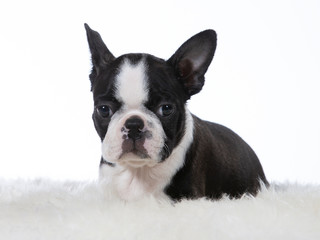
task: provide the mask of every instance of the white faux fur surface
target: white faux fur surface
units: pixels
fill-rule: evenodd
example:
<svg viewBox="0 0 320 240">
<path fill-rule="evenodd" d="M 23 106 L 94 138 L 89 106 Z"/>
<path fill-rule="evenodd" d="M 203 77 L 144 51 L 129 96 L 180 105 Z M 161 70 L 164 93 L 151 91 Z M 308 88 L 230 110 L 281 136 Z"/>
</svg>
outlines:
<svg viewBox="0 0 320 240">
<path fill-rule="evenodd" d="M 166 201 L 158 201 L 152 198 L 147 198 L 134 202 L 123 202 L 116 197 L 103 185 L 97 183 L 55 182 L 44 179 L 31 181 L 20 180 L 14 181 L 0 181 L 0 239 L 10 240 L 15 239 L 31 240 L 42 239 L 48 240 L 71 239 L 92 239 L 96 240 L 103 239 L 192 239 L 200 240 L 207 239 L 308 239 L 320 239 L 320 186 L 289 184 L 271 185 L 270 189 L 263 189 L 255 198 L 247 196 L 237 200 L 223 199 L 218 201 L 200 200 L 185 200 L 174 205 Z"/>
</svg>

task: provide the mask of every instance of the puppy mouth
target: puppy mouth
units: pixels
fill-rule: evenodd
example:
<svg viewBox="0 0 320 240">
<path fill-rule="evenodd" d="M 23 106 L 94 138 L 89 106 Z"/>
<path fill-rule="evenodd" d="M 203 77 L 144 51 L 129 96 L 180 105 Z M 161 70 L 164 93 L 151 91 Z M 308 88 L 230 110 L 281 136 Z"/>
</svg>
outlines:
<svg viewBox="0 0 320 240">
<path fill-rule="evenodd" d="M 132 153 L 138 156 L 143 159 L 144 158 L 148 158 L 149 156 L 144 146 L 145 139 L 143 136 L 142 138 L 134 139 L 132 139 L 128 138 L 123 140 L 122 147 L 122 154 L 131 153 Z"/>
<path fill-rule="evenodd" d="M 127 167 L 138 168 L 145 167 L 145 166 L 149 167 L 153 167 L 158 163 L 154 161 L 149 157 L 149 156 L 143 153 L 137 151 L 133 151 L 128 153 L 123 153 L 119 159 L 119 164 L 120 164 Z"/>
<path fill-rule="evenodd" d="M 129 139 L 125 139 L 122 144 L 122 153 L 119 158 L 120 163 L 124 165 L 128 165 L 135 168 L 139 167 L 148 166 L 153 166 L 155 165 L 154 161 L 152 161 L 147 151 L 144 147 L 143 145 L 145 140 L 145 138 L 140 138 L 142 139 L 134 139 L 136 140 Z"/>
</svg>

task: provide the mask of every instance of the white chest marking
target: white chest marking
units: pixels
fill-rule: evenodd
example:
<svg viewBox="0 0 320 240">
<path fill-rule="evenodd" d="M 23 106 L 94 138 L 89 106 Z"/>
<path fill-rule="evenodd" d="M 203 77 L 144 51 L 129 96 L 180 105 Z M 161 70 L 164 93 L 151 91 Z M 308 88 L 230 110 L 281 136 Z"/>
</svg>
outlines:
<svg viewBox="0 0 320 240">
<path fill-rule="evenodd" d="M 100 171 L 100 180 L 103 182 L 124 200 L 135 200 L 145 196 L 151 195 L 157 198 L 165 196 L 164 191 L 165 187 L 169 184 L 172 178 L 176 173 L 184 164 L 186 151 L 188 150 L 193 140 L 193 119 L 191 114 L 186 107 L 186 117 L 185 134 L 178 146 L 176 146 L 170 156 L 164 161 L 152 167 L 132 168 L 125 167 L 118 164 L 113 167 L 106 165 L 102 165 Z"/>
</svg>

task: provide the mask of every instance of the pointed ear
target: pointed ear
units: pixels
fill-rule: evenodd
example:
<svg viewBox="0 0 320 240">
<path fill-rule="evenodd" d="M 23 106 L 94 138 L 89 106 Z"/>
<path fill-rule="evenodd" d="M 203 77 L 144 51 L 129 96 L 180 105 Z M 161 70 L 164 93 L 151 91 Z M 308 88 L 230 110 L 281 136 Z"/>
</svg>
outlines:
<svg viewBox="0 0 320 240">
<path fill-rule="evenodd" d="M 174 67 L 176 75 L 179 80 L 183 85 L 189 98 L 193 95 L 201 91 L 204 84 L 204 76 L 211 62 L 215 52 L 217 39 L 216 34 L 214 30 L 207 30 L 202 32 L 201 32 L 192 37 L 183 44 L 167 62 Z"/>
<path fill-rule="evenodd" d="M 92 71 L 90 75 L 90 79 L 92 82 L 94 78 L 98 75 L 102 68 L 115 59 L 113 55 L 108 49 L 104 43 L 99 33 L 91 29 L 88 24 L 84 24 L 86 30 L 88 42 L 91 54 L 92 64 L 93 66 Z"/>
</svg>

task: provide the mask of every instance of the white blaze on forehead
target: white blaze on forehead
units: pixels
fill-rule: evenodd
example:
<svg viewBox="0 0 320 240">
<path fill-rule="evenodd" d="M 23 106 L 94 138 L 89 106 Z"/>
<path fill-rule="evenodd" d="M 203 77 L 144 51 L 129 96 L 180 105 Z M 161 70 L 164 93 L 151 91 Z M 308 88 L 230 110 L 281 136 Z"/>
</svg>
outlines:
<svg viewBox="0 0 320 240">
<path fill-rule="evenodd" d="M 146 68 L 143 60 L 136 64 L 131 64 L 129 60 L 126 59 L 121 67 L 118 75 L 116 79 L 116 98 L 130 108 L 139 108 L 142 104 L 146 102 L 148 98 L 147 82 L 146 75 Z"/>
</svg>

